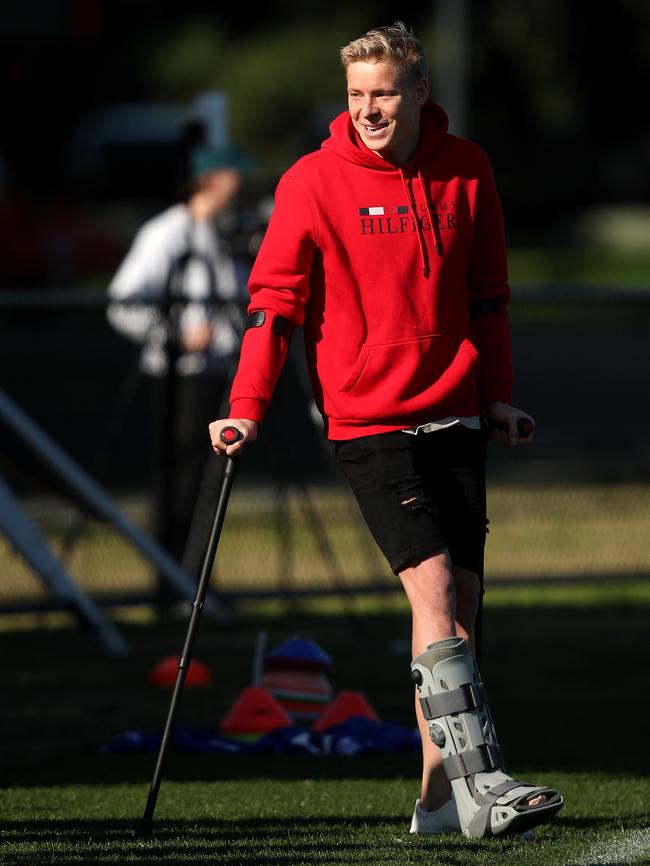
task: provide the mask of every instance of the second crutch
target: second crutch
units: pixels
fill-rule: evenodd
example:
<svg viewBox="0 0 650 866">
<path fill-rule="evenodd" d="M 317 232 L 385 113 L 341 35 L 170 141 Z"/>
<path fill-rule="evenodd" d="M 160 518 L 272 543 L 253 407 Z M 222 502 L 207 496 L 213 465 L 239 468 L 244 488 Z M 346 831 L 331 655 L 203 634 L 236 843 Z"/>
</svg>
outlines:
<svg viewBox="0 0 650 866">
<path fill-rule="evenodd" d="M 205 599 L 235 474 L 237 458 L 224 455 L 225 466 L 209 539 L 202 565 L 195 596 L 192 605 L 188 628 L 183 648 L 178 663 L 178 670 L 154 771 L 144 812 L 139 828 L 140 835 L 147 836 L 153 835 L 153 819 L 166 756 L 187 671 L 190 667 L 192 650 L 198 627 L 201 612 Z M 221 440 L 229 446 L 242 438 L 241 432 L 235 427 L 227 426 L 221 432 Z"/>
</svg>

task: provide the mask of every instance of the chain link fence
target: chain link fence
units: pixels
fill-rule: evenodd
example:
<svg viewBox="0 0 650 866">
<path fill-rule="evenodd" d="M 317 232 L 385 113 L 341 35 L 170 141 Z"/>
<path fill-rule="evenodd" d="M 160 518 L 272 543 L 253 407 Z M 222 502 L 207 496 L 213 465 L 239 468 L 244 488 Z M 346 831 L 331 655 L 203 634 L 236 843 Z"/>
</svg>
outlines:
<svg viewBox="0 0 650 866">
<path fill-rule="evenodd" d="M 518 376 L 515 401 L 537 418 L 535 445 L 509 453 L 491 446 L 488 501 L 491 532 L 487 549 L 487 582 L 647 578 L 650 573 L 650 552 L 646 543 L 650 521 L 649 369 L 646 358 L 650 296 L 597 292 L 586 287 L 581 290 L 554 289 L 515 291 L 512 316 L 513 345 Z M 287 598 L 310 594 L 346 595 L 397 590 L 397 582 L 371 540 L 313 414 L 300 338 L 295 341 L 262 437 L 242 458 L 212 579 L 214 591 L 232 599 L 260 596 Z M 146 390 L 137 370 L 138 350 L 119 338 L 106 322 L 104 292 L 0 292 L 0 348 L 4 391 L 104 490 L 134 525 L 150 535 L 154 532 L 149 488 L 151 420 Z M 68 491 L 9 428 L 0 424 L 0 473 L 67 573 L 99 604 L 152 604 L 159 585 L 157 569 L 105 520 Z M 0 535 L 0 612 L 56 608 L 57 602 L 6 538 Z M 299 448 L 282 437 L 287 424 L 298 434 Z"/>
</svg>

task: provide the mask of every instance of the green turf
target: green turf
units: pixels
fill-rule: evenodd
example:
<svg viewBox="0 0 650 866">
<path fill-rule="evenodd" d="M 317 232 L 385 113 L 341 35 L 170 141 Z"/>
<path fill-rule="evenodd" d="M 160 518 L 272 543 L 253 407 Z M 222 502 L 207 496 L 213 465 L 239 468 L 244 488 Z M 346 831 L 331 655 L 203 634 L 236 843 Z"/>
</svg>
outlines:
<svg viewBox="0 0 650 866">
<path fill-rule="evenodd" d="M 119 623 L 133 650 L 126 659 L 104 656 L 90 637 L 69 628 L 4 630 L 0 635 L 4 663 L 0 677 L 2 788 L 0 792 L 0 864 L 200 863 L 297 864 L 399 864 L 583 866 L 650 863 L 650 759 L 645 736 L 650 700 L 647 690 L 649 585 L 640 582 L 586 587 L 499 588 L 487 595 L 483 668 L 499 735 L 511 771 L 536 782 L 559 786 L 567 804 L 554 822 L 537 830 L 534 841 L 412 837 L 407 827 L 417 790 L 419 760 L 415 754 L 335 758 L 170 754 L 158 802 L 155 839 L 143 841 L 132 833 L 143 808 L 155 757 L 151 754 L 100 754 L 97 747 L 125 729 L 159 729 L 170 695 L 145 684 L 146 673 L 161 656 L 179 649 L 186 626 L 182 620 Z M 411 724 L 411 687 L 408 681 L 408 615 L 403 602 L 388 600 L 342 610 L 249 608 L 226 626 L 203 621 L 195 654 L 212 668 L 216 683 L 205 689 L 185 689 L 178 720 L 202 728 L 215 727 L 250 676 L 255 640 L 261 628 L 267 629 L 270 647 L 296 632 L 315 640 L 335 659 L 330 678 L 334 689 L 361 689 L 383 719 Z"/>
<path fill-rule="evenodd" d="M 280 780 L 267 778 L 205 782 L 168 782 L 161 797 L 153 841 L 140 839 L 133 833 L 144 792 L 142 786 L 123 784 L 9 790 L 3 799 L 15 817 L 4 823 L 5 844 L 0 863 L 62 863 L 139 862 L 155 859 L 158 863 L 217 862 L 251 864 L 274 863 L 311 864 L 421 864 L 550 864 L 647 863 L 650 856 L 650 831 L 644 821 L 644 808 L 650 796 L 650 780 L 621 777 L 556 773 L 537 776 L 561 787 L 569 803 L 552 825 L 538 829 L 534 840 L 468 840 L 457 834 L 436 838 L 411 836 L 407 831 L 407 819 L 412 806 L 413 780 L 364 778 Z M 587 804 L 585 790 L 592 791 Z"/>
</svg>

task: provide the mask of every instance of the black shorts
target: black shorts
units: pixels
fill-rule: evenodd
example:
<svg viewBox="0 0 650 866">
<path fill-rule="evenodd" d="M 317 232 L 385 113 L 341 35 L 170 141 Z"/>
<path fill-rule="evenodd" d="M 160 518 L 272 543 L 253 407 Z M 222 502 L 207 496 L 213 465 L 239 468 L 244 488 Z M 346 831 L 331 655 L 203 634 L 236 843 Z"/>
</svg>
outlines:
<svg viewBox="0 0 650 866">
<path fill-rule="evenodd" d="M 487 522 L 485 473 L 486 439 L 483 432 L 456 425 L 441 430 L 413 435 L 400 431 L 362 437 L 335 443 L 337 459 L 352 488 L 369 529 L 395 574 L 447 548 L 453 565 L 469 569 L 483 578 L 483 561 Z"/>
</svg>

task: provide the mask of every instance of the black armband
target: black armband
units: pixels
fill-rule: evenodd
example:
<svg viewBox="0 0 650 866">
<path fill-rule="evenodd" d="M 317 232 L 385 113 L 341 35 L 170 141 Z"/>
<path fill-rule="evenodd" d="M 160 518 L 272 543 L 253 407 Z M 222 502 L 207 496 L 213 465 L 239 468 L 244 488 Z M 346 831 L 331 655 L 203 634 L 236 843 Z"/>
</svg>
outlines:
<svg viewBox="0 0 650 866">
<path fill-rule="evenodd" d="M 273 324 L 273 332 L 280 336 L 284 336 L 288 343 L 290 342 L 294 329 L 294 327 L 288 319 L 280 315 L 276 315 Z"/>
<path fill-rule="evenodd" d="M 245 330 L 252 328 L 261 327 L 264 323 L 266 319 L 266 313 L 262 310 L 256 310 L 249 315 L 245 328 Z"/>
<path fill-rule="evenodd" d="M 294 328 L 293 324 L 286 318 L 278 314 L 274 314 L 272 328 L 273 333 L 279 336 L 283 336 L 288 344 L 293 334 Z M 255 310 L 249 316 L 246 324 L 245 329 L 262 327 L 266 321 L 266 312 L 263 310 Z"/>
<path fill-rule="evenodd" d="M 481 299 L 470 301 L 469 309 L 470 315 L 470 319 L 474 319 L 484 315 L 498 313 L 501 308 L 501 299 L 497 298 L 491 298 L 487 299 Z M 508 312 L 507 307 L 506 307 L 504 312 Z"/>
</svg>

